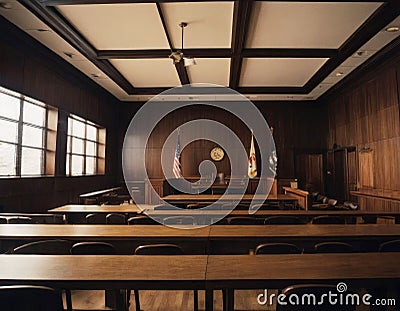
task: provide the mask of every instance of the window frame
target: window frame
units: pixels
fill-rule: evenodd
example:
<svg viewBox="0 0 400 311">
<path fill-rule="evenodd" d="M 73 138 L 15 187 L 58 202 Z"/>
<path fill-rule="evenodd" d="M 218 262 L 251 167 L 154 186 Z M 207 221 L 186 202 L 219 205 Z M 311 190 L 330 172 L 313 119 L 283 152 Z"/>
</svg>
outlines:
<svg viewBox="0 0 400 311">
<path fill-rule="evenodd" d="M 44 177 L 55 176 L 55 158 L 57 135 L 58 109 L 32 98 L 5 88 L 0 86 L 0 93 L 18 99 L 19 111 L 18 120 L 7 117 L 0 114 L 0 120 L 8 122 L 12 122 L 17 125 L 16 141 L 12 142 L 4 140 L 0 140 L 0 143 L 14 146 L 15 150 L 15 157 L 14 161 L 15 165 L 14 170 L 14 174 L 8 175 L 0 175 L 0 179 L 7 178 L 21 178 Z M 22 164 L 23 156 L 22 152 L 24 148 L 32 149 L 41 151 L 40 170 L 39 174 L 24 174 L 22 171 Z M 44 109 L 44 121 L 42 125 L 34 124 L 24 120 L 24 108 L 26 104 L 38 106 Z M 41 147 L 23 144 L 24 130 L 25 126 L 41 130 Z M 53 135 L 53 143 L 49 147 L 49 135 Z M 51 128 L 49 124 L 49 117 L 50 119 L 52 114 L 53 123 Z M 50 155 L 53 154 L 53 160 L 50 164 Z"/>
<path fill-rule="evenodd" d="M 90 176 L 105 175 L 105 160 L 106 138 L 106 128 L 99 125 L 93 122 L 73 114 L 69 114 L 67 120 L 67 136 L 66 159 L 66 176 L 69 177 Z M 80 173 L 74 173 L 72 169 L 73 161 L 73 156 L 82 157 L 82 168 Z M 73 126 L 70 120 L 84 124 L 84 132 L 82 137 L 73 132 Z M 74 139 L 81 140 L 83 145 L 82 152 L 73 152 L 73 143 Z M 94 173 L 88 173 L 87 166 L 87 158 L 94 159 Z M 96 130 L 96 139 L 88 138 L 88 126 L 94 127 Z M 88 143 L 95 143 L 95 155 L 88 154 Z"/>
</svg>

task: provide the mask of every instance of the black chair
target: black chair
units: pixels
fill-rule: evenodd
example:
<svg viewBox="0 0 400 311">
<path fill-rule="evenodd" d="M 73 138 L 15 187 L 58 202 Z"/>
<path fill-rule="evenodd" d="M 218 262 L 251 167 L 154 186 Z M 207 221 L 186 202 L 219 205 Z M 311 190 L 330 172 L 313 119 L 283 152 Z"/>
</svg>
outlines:
<svg viewBox="0 0 400 311">
<path fill-rule="evenodd" d="M 70 251 L 71 255 L 116 255 L 116 250 L 113 244 L 103 242 L 81 242 L 73 245 Z M 121 306 L 125 305 L 125 301 L 121 301 L 126 294 L 124 290 L 113 290 L 109 293 L 113 295 L 118 298 L 116 298 L 117 310 L 119 305 Z M 107 301 L 107 294 L 108 290 L 106 290 L 105 298 Z M 121 292 L 124 292 L 122 295 Z"/>
<path fill-rule="evenodd" d="M 153 219 L 147 216 L 136 216 L 128 219 L 128 225 L 154 225 L 158 223 Z"/>
<path fill-rule="evenodd" d="M 0 286 L 0 309 L 3 311 L 63 311 L 62 297 L 60 292 L 48 287 L 28 285 L 12 285 L 10 286 Z"/>
<path fill-rule="evenodd" d="M 101 213 L 93 213 L 85 216 L 86 222 L 88 224 L 106 224 L 106 219 L 105 214 Z"/>
<path fill-rule="evenodd" d="M 125 215 L 116 213 L 111 213 L 106 215 L 106 224 L 126 224 L 126 219 Z"/>
<path fill-rule="evenodd" d="M 355 293 L 349 290 L 344 293 L 338 292 L 336 286 L 320 284 L 305 284 L 303 285 L 293 285 L 286 288 L 282 290 L 282 294 L 286 295 L 287 298 L 296 295 L 296 297 L 299 297 L 299 301 L 300 305 L 291 303 L 286 299 L 286 305 L 281 304 L 277 304 L 276 311 L 316 311 L 320 310 L 327 311 L 356 311 L 357 305 L 350 305 L 352 299 L 349 299 L 349 305 L 344 304 L 340 305 L 331 304 L 328 299 L 326 299 L 327 295 L 331 292 L 337 295 L 341 294 L 345 296 L 349 294 L 354 295 Z M 322 304 L 318 305 L 316 304 L 322 301 Z M 313 305 L 314 299 L 315 296 L 315 302 Z M 325 299 L 322 298 L 324 294 Z M 305 299 L 301 299 L 305 297 Z"/>
<path fill-rule="evenodd" d="M 391 241 L 385 242 L 380 245 L 379 248 L 379 252 L 400 252 L 400 240 L 393 240 Z"/>
<path fill-rule="evenodd" d="M 346 222 L 344 217 L 332 216 L 325 215 L 323 216 L 317 216 L 312 219 L 312 224 L 345 224 Z"/>
<path fill-rule="evenodd" d="M 352 245 L 348 243 L 342 242 L 321 242 L 323 243 L 319 243 L 314 246 L 314 251 L 317 253 L 350 253 L 354 252 L 354 249 Z"/>
<path fill-rule="evenodd" d="M 114 246 L 112 244 L 104 242 L 81 242 L 73 245 L 70 251 L 71 254 L 76 255 L 111 255 L 116 254 L 116 250 Z"/>
<path fill-rule="evenodd" d="M 0 224 L 7 224 L 7 218 L 4 217 L 0 217 Z"/>
<path fill-rule="evenodd" d="M 72 242 L 65 240 L 57 239 L 52 240 L 45 240 L 28 243 L 22 245 L 13 249 L 10 253 L 15 254 L 27 254 L 48 255 L 66 255 L 70 254 L 70 249 L 72 245 Z M 72 311 L 72 304 L 71 291 L 66 289 L 65 291 L 67 311 Z"/>
<path fill-rule="evenodd" d="M 266 254 L 300 254 L 304 251 L 296 246 L 296 245 L 288 243 L 267 243 L 265 244 L 261 244 L 256 247 L 255 251 L 255 255 Z"/>
<path fill-rule="evenodd" d="M 16 217 L 12 217 L 8 218 L 8 224 L 30 224 L 34 223 L 33 219 L 31 217 L 19 216 L 14 216 Z"/>
<path fill-rule="evenodd" d="M 264 210 L 279 210 L 280 208 L 279 201 L 278 203 L 272 202 L 271 203 L 255 204 L 251 206 L 252 211 L 253 210 L 257 209 Z"/>
<path fill-rule="evenodd" d="M 304 223 L 299 217 L 293 216 L 273 216 L 269 217 L 264 220 L 264 224 L 275 225 L 281 225 L 304 224 Z"/>
<path fill-rule="evenodd" d="M 52 240 L 45 240 L 32 242 L 24 244 L 13 249 L 10 253 L 17 254 L 28 254 L 49 255 L 66 255 L 70 254 L 70 250 L 72 246 L 72 242 L 65 240 L 57 239 Z"/>
<path fill-rule="evenodd" d="M 228 217 L 226 220 L 229 225 L 258 225 L 260 224 L 260 220 L 254 217 Z"/>
<path fill-rule="evenodd" d="M 194 217 L 190 216 L 172 216 L 164 218 L 163 223 L 166 225 L 194 225 L 195 222 Z"/>
<path fill-rule="evenodd" d="M 136 248 L 134 252 L 135 255 L 184 255 L 184 252 L 182 248 L 174 244 L 154 244 L 152 245 L 143 245 Z M 140 311 L 140 305 L 139 290 L 135 289 L 134 291 L 136 311 Z M 196 289 L 194 292 L 194 311 L 198 311 L 198 293 Z M 130 300 L 130 292 L 128 289 L 127 302 L 128 300 L 128 304 Z M 129 304 L 127 308 L 129 309 Z"/>
</svg>

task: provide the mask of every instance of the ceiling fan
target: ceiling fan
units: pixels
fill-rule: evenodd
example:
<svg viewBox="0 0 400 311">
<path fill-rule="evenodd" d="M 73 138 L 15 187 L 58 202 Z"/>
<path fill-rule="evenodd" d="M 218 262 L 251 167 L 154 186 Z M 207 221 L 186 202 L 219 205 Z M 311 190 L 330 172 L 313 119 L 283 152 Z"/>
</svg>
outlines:
<svg viewBox="0 0 400 311">
<path fill-rule="evenodd" d="M 181 27 L 181 49 L 176 51 L 172 51 L 172 52 L 169 56 L 169 58 L 173 60 L 174 65 L 182 61 L 183 59 L 184 65 L 185 66 L 187 66 L 196 65 L 196 61 L 195 58 L 189 56 L 185 56 L 183 51 L 185 50 L 183 49 L 184 43 L 184 28 L 187 27 L 188 23 L 184 22 L 182 22 L 178 25 Z"/>
</svg>

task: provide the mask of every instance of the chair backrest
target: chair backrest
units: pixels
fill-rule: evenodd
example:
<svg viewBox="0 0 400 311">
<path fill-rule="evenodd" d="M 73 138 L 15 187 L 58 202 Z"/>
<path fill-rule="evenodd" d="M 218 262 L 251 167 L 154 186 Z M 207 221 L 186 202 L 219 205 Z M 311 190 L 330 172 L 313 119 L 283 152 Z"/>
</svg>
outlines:
<svg viewBox="0 0 400 311">
<path fill-rule="evenodd" d="M 255 204 L 252 205 L 252 209 L 269 210 L 280 210 L 279 203 L 270 202 L 272 203 Z"/>
<path fill-rule="evenodd" d="M 106 224 L 106 219 L 105 214 L 101 213 L 93 213 L 85 216 L 86 222 L 88 224 Z"/>
<path fill-rule="evenodd" d="M 189 216 L 171 216 L 164 218 L 164 219 L 163 223 L 167 225 L 192 225 L 195 223 L 194 218 L 195 217 Z"/>
<path fill-rule="evenodd" d="M 114 246 L 112 244 L 104 242 L 81 242 L 73 245 L 70 252 L 74 255 L 111 255 L 116 254 L 116 250 Z"/>
<path fill-rule="evenodd" d="M 265 244 L 261 244 L 256 247 L 255 252 L 256 255 L 263 254 L 300 254 L 304 251 L 296 246 L 296 245 L 288 243 L 267 243 Z"/>
<path fill-rule="evenodd" d="M 142 245 L 137 247 L 134 252 L 135 255 L 183 255 L 184 253 L 183 249 L 177 245 L 173 244 L 155 244 L 151 245 Z"/>
<path fill-rule="evenodd" d="M 254 217 L 228 217 L 227 220 L 228 224 L 231 225 L 256 225 L 260 224 L 260 220 Z"/>
<path fill-rule="evenodd" d="M 12 285 L 10 286 L 0 286 L 0 310 L 5 311 L 63 311 L 63 306 L 61 292 L 48 287 L 27 285 Z"/>
<path fill-rule="evenodd" d="M 49 240 L 37 241 L 25 244 L 20 246 L 13 249 L 11 253 L 18 254 L 27 254 L 50 255 L 65 255 L 70 254 L 70 250 L 72 245 L 72 242 L 66 240 L 57 239 L 53 240 Z"/>
<path fill-rule="evenodd" d="M 317 253 L 350 253 L 354 252 L 354 249 L 352 245 L 348 243 L 342 242 L 321 242 L 323 243 L 319 243 L 314 246 L 314 251 Z"/>
<path fill-rule="evenodd" d="M 8 224 L 30 224 L 34 223 L 31 217 L 19 216 L 14 216 L 16 217 L 12 217 L 8 218 Z"/>
<path fill-rule="evenodd" d="M 285 305 L 278 303 L 275 311 L 296 311 L 300 310 L 305 311 L 314 311 L 318 310 L 331 311 L 356 311 L 357 307 L 356 302 L 352 306 L 352 297 L 346 295 L 354 295 L 355 293 L 350 290 L 343 293 L 338 292 L 336 286 L 320 284 L 305 284 L 301 285 L 292 285 L 282 290 L 282 294 L 286 295 L 284 302 L 288 303 Z M 332 304 L 327 298 L 330 292 L 339 296 L 339 294 L 343 295 L 343 304 Z M 295 303 L 298 297 L 299 304 Z M 296 296 L 296 300 L 292 298 Z M 322 301 L 322 304 L 317 304 Z M 326 295 L 323 298 L 322 295 Z M 347 304 L 345 303 L 347 298 Z M 291 304 L 290 301 L 294 301 Z"/>
<path fill-rule="evenodd" d="M 154 210 L 179 210 L 179 208 L 175 206 L 166 204 L 164 205 L 158 205 L 154 207 Z"/>
<path fill-rule="evenodd" d="M 324 216 L 317 216 L 312 219 L 312 224 L 345 224 L 346 222 L 344 217 L 332 216 L 326 215 L 322 215 Z"/>
<path fill-rule="evenodd" d="M 128 219 L 128 221 L 127 221 L 129 225 L 152 225 L 157 224 L 157 222 L 151 218 L 147 216 L 136 216 Z"/>
<path fill-rule="evenodd" d="M 0 216 L 0 224 L 7 224 L 7 218 L 3 217 Z"/>
<path fill-rule="evenodd" d="M 125 215 L 116 213 L 111 213 L 106 215 L 106 224 L 126 224 L 126 219 Z"/>
<path fill-rule="evenodd" d="M 297 224 L 304 224 L 304 223 L 299 217 L 293 216 L 272 216 L 265 219 L 264 224 L 282 225 Z"/>
<path fill-rule="evenodd" d="M 393 240 L 381 244 L 379 248 L 379 251 L 382 252 L 400 252 L 400 240 Z"/>
</svg>

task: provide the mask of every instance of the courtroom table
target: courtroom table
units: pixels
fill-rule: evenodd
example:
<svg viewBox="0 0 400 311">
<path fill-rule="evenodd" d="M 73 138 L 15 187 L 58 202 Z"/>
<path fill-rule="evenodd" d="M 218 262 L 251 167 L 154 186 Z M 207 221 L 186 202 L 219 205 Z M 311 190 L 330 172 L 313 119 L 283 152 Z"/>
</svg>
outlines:
<svg viewBox="0 0 400 311">
<path fill-rule="evenodd" d="M 195 256 L 186 255 L 180 256 L 148 256 L 126 255 L 26 255 L 0 255 L 0 285 L 19 284 L 41 285 L 64 289 L 118 289 L 177 290 L 198 290 L 205 289 L 205 279 L 207 256 L 203 255 Z M 124 306 L 119 305 L 119 310 L 124 310 Z"/>
<path fill-rule="evenodd" d="M 118 253 L 129 254 L 139 245 L 153 243 L 172 243 L 179 244 L 187 254 L 246 254 L 260 244 L 270 242 L 286 242 L 295 243 L 307 249 L 311 249 L 315 243 L 326 241 L 346 241 L 355 245 L 357 251 L 376 251 L 380 243 L 400 238 L 400 225 L 373 224 L 341 225 L 318 225 L 314 224 L 294 225 L 217 225 L 191 229 L 181 229 L 168 227 L 160 225 L 79 225 L 3 224 L 0 227 L 0 240 L 3 251 L 34 240 L 55 239 L 65 239 L 73 241 L 107 241 L 116 245 Z"/>
<path fill-rule="evenodd" d="M 315 244 L 320 242 L 335 241 L 347 242 L 352 244 L 356 251 L 377 251 L 380 244 L 390 240 L 395 240 L 400 238 L 400 225 L 394 224 L 363 224 L 329 225 L 303 224 L 301 225 L 218 225 L 211 226 L 208 245 L 210 254 L 244 254 L 254 249 L 260 244 L 274 242 L 294 243 L 308 252 L 312 251 Z"/>
<path fill-rule="evenodd" d="M 217 255 L 209 256 L 207 263 L 207 270 L 206 279 L 208 292 L 206 304 L 212 309 L 212 291 L 219 289 L 231 290 L 236 289 L 271 289 L 276 288 L 281 289 L 288 286 L 302 283 L 311 284 L 319 283 L 336 285 L 340 282 L 345 282 L 349 289 L 396 285 L 400 284 L 400 270 L 398 266 L 400 259 L 400 253 L 354 253 L 350 254 L 311 254 L 289 255 Z M 233 310 L 233 295 L 229 294 L 227 310 Z M 254 298 L 256 302 L 257 294 Z"/>
<path fill-rule="evenodd" d="M 275 195 L 251 194 L 245 194 L 241 195 L 235 194 L 225 194 L 224 196 L 221 194 L 177 194 L 175 195 L 169 195 L 162 198 L 165 201 L 172 204 L 189 204 L 193 203 L 214 202 L 220 200 L 225 203 L 229 203 L 231 201 L 238 201 L 244 204 L 250 204 L 254 199 L 254 203 L 275 202 L 282 204 L 289 204 L 294 205 L 297 201 L 297 199 L 291 196 L 282 194 Z"/>
<path fill-rule="evenodd" d="M 33 241 L 51 239 L 64 239 L 78 242 L 83 241 L 104 241 L 112 243 L 116 246 L 117 252 L 125 254 L 133 254 L 134 250 L 137 246 L 145 244 L 166 243 L 177 243 L 184 249 L 185 253 L 194 254 L 205 254 L 210 230 L 210 227 L 197 228 L 193 229 L 181 229 L 158 225 L 106 225 L 84 224 L 66 225 L 18 224 L 14 225 L 8 224 L 0 224 L 0 235 L 1 249 L 3 252 L 20 245 Z"/>
<path fill-rule="evenodd" d="M 86 215 L 92 213 L 101 213 L 105 214 L 112 213 L 120 213 L 129 215 L 134 216 L 140 213 L 144 210 L 150 209 L 154 208 L 154 205 L 140 204 L 140 207 L 135 204 L 108 205 L 87 205 L 70 204 L 58 207 L 48 210 L 49 213 L 62 214 L 66 215 L 68 223 L 80 222 L 84 221 Z"/>
</svg>

